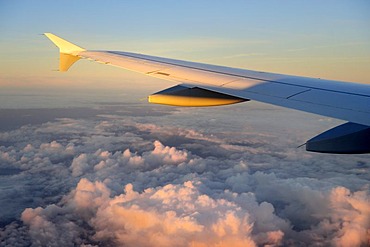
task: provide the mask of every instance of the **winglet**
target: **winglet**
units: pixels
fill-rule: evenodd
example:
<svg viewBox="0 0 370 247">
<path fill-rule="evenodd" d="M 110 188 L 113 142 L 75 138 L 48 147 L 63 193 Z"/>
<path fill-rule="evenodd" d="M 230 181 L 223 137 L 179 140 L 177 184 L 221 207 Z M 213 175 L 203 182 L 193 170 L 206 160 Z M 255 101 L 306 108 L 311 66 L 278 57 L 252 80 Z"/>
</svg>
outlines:
<svg viewBox="0 0 370 247">
<path fill-rule="evenodd" d="M 51 33 L 44 33 L 45 37 L 46 36 L 59 48 L 60 52 L 60 58 L 59 71 L 65 72 L 66 71 L 77 61 L 81 58 L 77 55 L 82 51 L 86 51 L 86 50 L 80 47 L 61 38 Z"/>
<path fill-rule="evenodd" d="M 64 53 L 73 55 L 77 55 L 78 52 L 82 51 L 86 51 L 86 50 L 78 46 L 59 37 L 51 33 L 44 33 L 44 35 L 48 37 L 60 50 L 60 53 Z"/>
</svg>

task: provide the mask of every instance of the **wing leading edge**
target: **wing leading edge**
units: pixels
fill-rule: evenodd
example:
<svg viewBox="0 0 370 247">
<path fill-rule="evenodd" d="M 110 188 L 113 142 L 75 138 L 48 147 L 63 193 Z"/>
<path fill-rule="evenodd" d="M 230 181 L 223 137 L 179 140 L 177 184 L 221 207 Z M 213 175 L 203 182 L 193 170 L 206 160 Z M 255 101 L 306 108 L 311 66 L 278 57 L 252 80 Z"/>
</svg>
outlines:
<svg viewBox="0 0 370 247">
<path fill-rule="evenodd" d="M 249 100 L 254 100 L 344 120 L 359 126 L 365 126 L 366 135 L 370 133 L 370 85 L 293 76 L 225 67 L 152 56 L 127 52 L 107 51 L 89 51 L 64 40 L 57 36 L 49 33 L 44 33 L 60 50 L 60 71 L 67 71 L 74 62 L 81 58 L 89 59 L 102 63 L 115 66 L 158 78 L 172 81 L 180 85 L 149 96 L 149 101 L 153 103 L 187 106 L 209 106 L 236 103 Z M 338 139 L 331 140 L 325 139 L 327 144 L 313 145 L 314 141 L 322 141 L 322 138 L 314 138 L 307 142 L 306 149 L 311 151 L 335 153 L 337 148 L 331 144 Z M 337 153 L 359 153 L 370 152 L 370 141 L 361 141 L 360 148 L 349 140 L 354 138 L 345 138 L 346 145 Z M 351 135 L 348 131 L 344 131 L 346 136 Z M 330 132 L 324 136 L 330 136 Z M 368 146 L 364 148 L 364 142 Z M 346 126 L 341 129 L 350 128 Z M 364 129 L 360 128 L 362 133 Z"/>
</svg>

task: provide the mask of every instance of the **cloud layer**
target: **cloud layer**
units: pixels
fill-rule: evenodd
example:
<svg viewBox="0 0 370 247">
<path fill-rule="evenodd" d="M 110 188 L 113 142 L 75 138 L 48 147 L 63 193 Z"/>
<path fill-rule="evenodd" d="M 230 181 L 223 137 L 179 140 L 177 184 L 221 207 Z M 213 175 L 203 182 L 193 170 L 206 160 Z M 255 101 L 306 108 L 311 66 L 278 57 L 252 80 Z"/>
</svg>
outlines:
<svg viewBox="0 0 370 247">
<path fill-rule="evenodd" d="M 289 123 L 277 131 L 271 131 L 268 124 L 257 121 L 259 112 L 271 109 L 249 109 L 248 118 L 230 118 L 232 114 L 247 112 L 244 108 L 235 107 L 234 113 L 224 109 L 187 111 L 182 109 L 166 114 L 161 107 L 153 107 L 150 116 L 138 113 L 135 107 L 131 106 L 126 108 L 122 107 L 109 115 L 102 115 L 92 118 L 64 118 L 38 125 L 29 125 L 10 131 L 0 133 L 0 184 L 1 218 L 0 246 L 45 246 L 275 246 L 308 246 L 314 243 L 318 246 L 367 246 L 370 238 L 370 219 L 369 160 L 367 155 L 349 156 L 310 154 L 293 146 L 309 133 Z M 290 111 L 273 112 L 271 116 L 289 117 Z M 291 138 L 283 138 L 290 132 Z"/>
</svg>

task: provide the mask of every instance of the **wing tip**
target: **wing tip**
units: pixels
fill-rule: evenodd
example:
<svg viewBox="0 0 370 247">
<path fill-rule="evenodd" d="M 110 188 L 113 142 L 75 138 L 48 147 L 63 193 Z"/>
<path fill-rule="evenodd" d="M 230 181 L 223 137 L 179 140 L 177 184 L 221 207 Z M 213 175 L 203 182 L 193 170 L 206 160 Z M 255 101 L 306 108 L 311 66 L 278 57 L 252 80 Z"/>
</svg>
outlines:
<svg viewBox="0 0 370 247">
<path fill-rule="evenodd" d="M 82 51 L 86 51 L 85 49 L 78 46 L 55 35 L 52 33 L 47 32 L 42 35 L 44 35 L 49 39 L 59 48 L 60 54 L 59 71 L 62 72 L 66 72 L 74 63 L 80 59 L 81 58 L 77 55 Z"/>
<path fill-rule="evenodd" d="M 77 52 L 85 51 L 87 50 L 74 44 L 66 40 L 61 38 L 53 33 L 45 32 L 44 35 L 50 40 L 59 48 L 61 54 L 62 53 L 74 55 L 76 55 L 79 53 Z"/>
</svg>

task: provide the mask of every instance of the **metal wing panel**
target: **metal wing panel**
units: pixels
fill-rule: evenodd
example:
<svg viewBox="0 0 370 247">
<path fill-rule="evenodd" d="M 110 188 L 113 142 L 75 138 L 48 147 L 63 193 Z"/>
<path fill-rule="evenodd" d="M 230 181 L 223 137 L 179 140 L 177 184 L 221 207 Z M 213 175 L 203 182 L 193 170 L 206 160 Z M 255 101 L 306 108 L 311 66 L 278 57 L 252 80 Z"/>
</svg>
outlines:
<svg viewBox="0 0 370 247">
<path fill-rule="evenodd" d="M 173 81 L 180 83 L 195 83 L 215 85 L 219 86 L 239 79 L 233 75 L 229 75 L 206 70 L 207 69 L 200 69 L 195 67 L 194 63 L 162 58 L 129 53 L 119 52 L 89 51 L 79 52 L 79 56 L 93 60 L 98 62 L 112 65 L 126 69 L 146 74 L 158 78 Z"/>
<path fill-rule="evenodd" d="M 192 62 L 146 55 L 126 52 L 106 51 L 85 51 L 78 54 L 87 58 L 93 54 L 95 57 L 104 55 L 105 56 L 110 55 L 115 57 L 116 63 L 115 65 L 124 68 L 128 64 L 122 64 L 118 61 L 121 59 L 129 61 L 134 61 L 143 63 L 163 66 L 169 69 L 172 68 L 176 68 L 189 69 L 188 72 L 197 71 L 204 73 L 208 72 L 217 74 L 217 76 L 228 76 L 239 79 L 243 79 L 254 80 L 262 82 L 272 82 L 282 84 L 318 89 L 333 91 L 348 92 L 352 94 L 366 95 L 366 96 L 370 97 L 370 85 L 355 83 L 328 80 L 279 74 L 255 71 L 236 68 Z"/>
<path fill-rule="evenodd" d="M 124 52 L 86 51 L 81 51 L 78 55 L 82 57 L 117 66 L 123 68 L 147 74 L 155 77 L 182 83 L 192 84 L 205 89 L 246 99 L 250 99 L 281 106 L 341 119 L 361 124 L 370 125 L 370 86 L 368 85 L 325 80 L 260 72 L 184 61 Z"/>
<path fill-rule="evenodd" d="M 226 75 L 200 70 L 190 68 L 186 68 L 178 66 L 172 66 L 163 70 L 158 71 L 150 75 L 160 78 L 168 79 L 179 82 L 196 84 L 195 83 L 214 85 L 217 86 L 221 86 L 225 84 L 229 83 L 238 79 L 237 77 L 233 76 Z"/>
<path fill-rule="evenodd" d="M 361 105 L 364 104 L 366 105 L 362 108 L 365 108 L 366 112 L 351 109 L 341 104 L 340 97 L 338 96 L 333 98 L 331 94 L 330 99 L 326 99 L 326 104 L 322 104 L 322 102 L 316 103 L 314 97 L 311 101 L 306 99 L 306 101 L 294 99 L 295 96 L 286 98 L 274 95 L 263 94 L 254 92 L 250 90 L 237 90 L 229 88 L 215 87 L 202 85 L 198 87 L 217 92 L 222 93 L 241 98 L 254 100 L 275 105 L 308 112 L 330 117 L 336 118 L 352 122 L 366 125 L 370 126 L 370 116 L 369 109 L 367 109 L 370 104 L 370 99 L 367 97 L 360 99 Z M 306 89 L 310 91 L 304 91 L 302 94 L 306 93 L 311 91 L 313 89 Z M 323 93 L 322 97 L 325 97 L 325 93 Z M 328 104 L 329 101 L 332 104 Z M 360 96 L 355 96 L 356 98 Z M 320 99 L 323 101 L 325 99 Z M 337 102 L 336 104 L 332 102 Z"/>
<path fill-rule="evenodd" d="M 305 102 L 318 105 L 324 105 L 336 108 L 352 110 L 357 112 L 361 112 L 370 114 L 370 98 L 365 96 L 336 92 L 314 89 L 307 91 L 302 93 L 291 97 L 291 100 Z"/>
<path fill-rule="evenodd" d="M 306 87 L 275 83 L 275 82 L 250 79 L 239 79 L 241 80 L 234 81 L 224 85 L 221 87 L 227 88 L 249 92 L 263 95 L 276 97 L 281 98 L 288 98 L 308 90 Z"/>
</svg>

